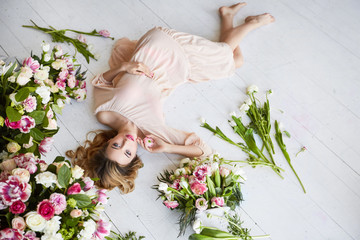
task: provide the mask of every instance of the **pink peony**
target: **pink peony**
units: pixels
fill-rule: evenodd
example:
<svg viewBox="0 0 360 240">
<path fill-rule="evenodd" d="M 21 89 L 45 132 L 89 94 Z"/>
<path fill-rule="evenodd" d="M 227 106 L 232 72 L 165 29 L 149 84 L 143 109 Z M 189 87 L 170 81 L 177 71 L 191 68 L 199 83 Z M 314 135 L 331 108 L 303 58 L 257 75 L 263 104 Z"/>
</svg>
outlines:
<svg viewBox="0 0 360 240">
<path fill-rule="evenodd" d="M 73 184 L 70 188 L 69 186 L 67 193 L 69 195 L 76 194 L 80 193 L 81 189 L 81 187 L 79 183 L 77 183 Z"/>
<path fill-rule="evenodd" d="M 103 204 L 106 204 L 107 202 L 107 200 L 106 189 L 101 189 L 97 191 L 98 197 L 97 201 Z"/>
<path fill-rule="evenodd" d="M 20 214 L 24 212 L 26 209 L 26 205 L 20 200 L 16 200 L 18 201 L 13 202 L 11 206 L 10 207 L 9 211 L 13 213 L 14 214 Z"/>
<path fill-rule="evenodd" d="M 38 204 L 37 209 L 37 213 L 42 216 L 45 220 L 49 220 L 53 217 L 55 213 L 55 209 L 51 202 L 48 200 L 44 200 Z"/>
<path fill-rule="evenodd" d="M 207 209 L 208 208 L 208 204 L 206 199 L 204 198 L 198 198 L 195 203 L 196 208 L 200 211 L 203 211 Z"/>
<path fill-rule="evenodd" d="M 66 85 L 64 81 L 60 80 L 57 80 L 55 84 L 55 86 L 59 88 L 60 90 L 65 91 L 65 89 Z"/>
<path fill-rule="evenodd" d="M 13 218 L 12 221 L 12 228 L 15 229 L 16 229 L 22 232 L 25 230 L 26 226 L 26 224 L 24 218 L 18 216 L 18 217 Z"/>
<path fill-rule="evenodd" d="M 20 231 L 16 229 L 7 228 L 0 231 L 0 239 L 9 240 L 23 240 L 24 238 L 24 237 Z"/>
<path fill-rule="evenodd" d="M 68 75 L 69 75 L 69 73 L 67 69 L 62 69 L 59 74 L 58 77 L 59 80 L 64 81 L 66 80 Z"/>
<path fill-rule="evenodd" d="M 203 183 L 196 181 L 192 183 L 190 187 L 192 191 L 193 192 L 197 195 L 201 195 L 205 193 L 208 189 L 206 183 Z"/>
<path fill-rule="evenodd" d="M 14 122 L 9 122 L 9 120 L 6 116 L 5 123 L 5 125 L 9 128 L 13 129 L 17 129 L 21 127 L 21 120 Z"/>
<path fill-rule="evenodd" d="M 55 210 L 55 214 L 60 214 L 66 209 L 67 203 L 65 195 L 58 193 L 53 193 L 52 195 L 51 193 L 49 200 L 52 204 Z"/>
<path fill-rule="evenodd" d="M 67 83 L 68 85 L 71 89 L 75 87 L 76 83 L 76 81 L 75 76 L 71 75 L 70 74 L 67 80 Z"/>
<path fill-rule="evenodd" d="M 212 205 L 212 207 L 218 206 L 220 207 L 224 206 L 224 198 L 222 197 L 214 197 L 211 199 Z"/>
<path fill-rule="evenodd" d="M 25 111 L 30 112 L 34 111 L 36 108 L 37 104 L 36 97 L 32 96 L 29 96 L 29 97 L 25 99 L 22 103 L 23 107 L 24 107 Z"/>
<path fill-rule="evenodd" d="M 110 37 L 110 32 L 107 30 L 102 30 L 98 32 L 98 33 L 104 37 Z"/>
<path fill-rule="evenodd" d="M 86 43 L 86 39 L 84 35 L 83 34 L 79 34 L 77 38 L 80 42 Z"/>
<path fill-rule="evenodd" d="M 194 171 L 193 175 L 197 178 L 198 181 L 203 182 L 205 181 L 207 175 L 211 175 L 211 168 L 207 165 L 199 165 L 201 166 L 197 166 Z"/>
<path fill-rule="evenodd" d="M 44 154 L 47 153 L 51 150 L 52 145 L 54 141 L 54 139 L 50 137 L 45 137 L 40 143 L 39 147 L 39 151 L 42 155 L 46 155 Z"/>
<path fill-rule="evenodd" d="M 34 72 L 36 72 L 40 67 L 40 65 L 38 61 L 33 59 L 32 57 L 30 57 L 26 58 L 23 62 L 23 66 L 27 66 Z"/>
<path fill-rule="evenodd" d="M 18 167 L 27 169 L 31 175 L 37 171 L 37 169 L 35 157 L 32 153 L 28 153 L 26 154 L 20 154 L 13 157 L 13 158 Z"/>
<path fill-rule="evenodd" d="M 177 201 L 172 201 L 166 200 L 163 202 L 167 208 L 172 209 L 176 208 L 179 204 Z"/>
<path fill-rule="evenodd" d="M 103 221 L 101 218 L 96 224 L 96 230 L 94 234 L 93 234 L 97 239 L 101 239 L 102 240 L 107 236 L 110 234 L 111 224 L 109 222 Z"/>
<path fill-rule="evenodd" d="M 29 133 L 30 131 L 30 129 L 34 128 L 36 124 L 35 125 L 35 121 L 32 117 L 24 115 L 22 116 L 20 122 L 21 120 L 20 132 L 25 133 Z"/>
<path fill-rule="evenodd" d="M 86 177 L 82 179 L 84 180 L 82 181 L 86 184 L 85 185 L 83 189 L 85 191 L 87 191 L 93 188 L 94 186 L 94 182 L 91 178 L 87 177 Z"/>
<path fill-rule="evenodd" d="M 20 200 L 24 202 L 26 202 L 29 198 L 31 194 L 31 187 L 32 186 L 27 183 L 22 183 L 17 176 L 9 176 L 8 180 L 4 182 L 0 182 L 0 195 L 2 198 L 3 203 L 8 206 L 12 205 L 15 201 Z"/>
<path fill-rule="evenodd" d="M 180 179 L 176 179 L 171 185 L 170 187 L 176 190 L 180 190 L 181 188 L 180 183 Z"/>
</svg>

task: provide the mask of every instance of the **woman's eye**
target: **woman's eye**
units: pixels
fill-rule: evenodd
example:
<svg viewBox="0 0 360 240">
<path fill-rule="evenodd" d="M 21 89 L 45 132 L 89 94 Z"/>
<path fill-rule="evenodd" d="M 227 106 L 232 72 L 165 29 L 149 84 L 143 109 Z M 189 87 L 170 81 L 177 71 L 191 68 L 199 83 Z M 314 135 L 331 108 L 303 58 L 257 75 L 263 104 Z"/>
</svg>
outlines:
<svg viewBox="0 0 360 240">
<path fill-rule="evenodd" d="M 131 156 L 131 152 L 128 150 L 126 150 L 126 154 L 129 156 Z"/>
<path fill-rule="evenodd" d="M 113 146 L 117 148 L 118 147 L 120 146 L 116 143 L 114 143 Z"/>
</svg>

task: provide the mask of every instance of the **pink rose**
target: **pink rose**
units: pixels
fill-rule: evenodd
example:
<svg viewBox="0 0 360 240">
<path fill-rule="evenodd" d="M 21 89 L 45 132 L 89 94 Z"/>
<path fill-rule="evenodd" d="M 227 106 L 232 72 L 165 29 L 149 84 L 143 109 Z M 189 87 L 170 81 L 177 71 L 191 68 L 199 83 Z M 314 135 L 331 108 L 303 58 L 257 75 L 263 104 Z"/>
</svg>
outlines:
<svg viewBox="0 0 360 240">
<path fill-rule="evenodd" d="M 86 43 L 86 39 L 84 35 L 83 34 L 79 34 L 77 38 L 80 42 Z"/>
<path fill-rule="evenodd" d="M 12 228 L 15 229 L 16 229 L 22 232 L 23 231 L 25 230 L 26 226 L 24 218 L 20 217 L 16 217 L 12 219 Z"/>
<path fill-rule="evenodd" d="M 23 66 L 27 66 L 34 72 L 36 72 L 40 67 L 40 65 L 38 61 L 33 59 L 32 57 L 30 57 L 26 58 L 23 62 Z"/>
<path fill-rule="evenodd" d="M 110 37 L 110 32 L 107 30 L 102 30 L 98 32 L 98 33 L 104 37 Z"/>
<path fill-rule="evenodd" d="M 31 129 L 35 127 L 35 121 L 32 117 L 24 115 L 22 116 L 20 122 L 21 120 L 20 132 L 25 133 L 29 133 Z"/>
<path fill-rule="evenodd" d="M 196 181 L 193 183 L 192 183 L 190 187 L 192 191 L 193 192 L 197 195 L 201 195 L 205 193 L 208 189 L 206 183 L 203 183 Z"/>
<path fill-rule="evenodd" d="M 101 240 L 103 239 L 110 234 L 111 224 L 108 222 L 106 222 L 101 219 L 96 223 L 96 230 L 94 234 L 94 236 Z"/>
<path fill-rule="evenodd" d="M 194 171 L 193 175 L 197 178 L 197 180 L 201 182 L 205 181 L 207 175 L 211 175 L 211 170 L 210 166 L 206 165 L 199 165 L 201 166 L 197 166 Z"/>
<path fill-rule="evenodd" d="M 13 202 L 11 206 L 10 207 L 9 211 L 13 213 L 14 214 L 20 214 L 24 212 L 26 209 L 26 205 L 20 200 L 16 200 L 18 201 Z"/>
<path fill-rule="evenodd" d="M 177 201 L 170 201 L 166 200 L 163 202 L 167 208 L 172 209 L 176 208 L 179 204 Z"/>
<path fill-rule="evenodd" d="M 59 79 L 63 81 L 65 81 L 67 77 L 69 74 L 68 70 L 66 69 L 62 69 L 59 74 L 58 76 L 58 80 Z"/>
<path fill-rule="evenodd" d="M 81 189 L 81 187 L 79 183 L 77 183 L 73 184 L 70 188 L 69 186 L 67 193 L 69 195 L 76 194 L 80 193 Z"/>
<path fill-rule="evenodd" d="M 76 81 L 75 76 L 71 75 L 70 74 L 67 80 L 67 83 L 68 85 L 71 89 L 75 87 L 76 83 Z"/>
<path fill-rule="evenodd" d="M 211 199 L 212 205 L 212 207 L 219 206 L 221 207 L 224 206 L 224 198 L 222 197 L 214 197 Z"/>
<path fill-rule="evenodd" d="M 21 126 L 21 120 L 14 122 L 9 122 L 9 120 L 6 116 L 5 123 L 5 124 L 8 128 L 15 129 L 19 129 Z"/>
<path fill-rule="evenodd" d="M 9 240 L 23 240 L 24 238 L 22 234 L 19 230 L 15 229 L 7 228 L 0 231 L 0 239 Z"/>
<path fill-rule="evenodd" d="M 31 187 L 32 186 L 27 183 L 22 183 L 17 176 L 9 176 L 8 180 L 4 182 L 0 182 L 0 196 L 2 196 L 2 200 L 4 204 L 8 206 L 12 205 L 15 201 L 20 200 L 24 202 L 26 202 L 29 198 L 31 194 Z"/>
<path fill-rule="evenodd" d="M 42 155 L 46 155 L 44 154 L 47 153 L 51 150 L 52 145 L 54 141 L 53 138 L 49 137 L 45 137 L 40 143 L 39 147 L 39 151 Z"/>
<path fill-rule="evenodd" d="M 42 216 L 45 220 L 49 220 L 54 216 L 55 212 L 55 210 L 52 204 L 49 200 L 44 200 L 38 204 L 37 209 L 37 213 Z"/>
<path fill-rule="evenodd" d="M 36 97 L 32 96 L 29 96 L 29 97 L 25 99 L 22 103 L 22 104 L 24 107 L 25 111 L 30 112 L 34 111 L 36 108 L 37 104 Z"/>
<path fill-rule="evenodd" d="M 98 197 L 97 201 L 103 204 L 106 204 L 107 202 L 107 198 L 106 191 L 105 189 L 101 189 L 97 191 Z"/>
<path fill-rule="evenodd" d="M 53 193 L 52 195 L 51 193 L 49 200 L 52 204 L 55 210 L 55 214 L 60 214 L 66 209 L 67 203 L 65 195 L 58 193 Z"/>
<path fill-rule="evenodd" d="M 81 216 L 82 215 L 82 211 L 79 209 L 74 209 L 70 212 L 70 216 L 73 218 L 77 218 Z"/>
<path fill-rule="evenodd" d="M 87 191 L 93 188 L 94 186 L 94 182 L 91 178 L 87 177 L 85 177 L 84 179 L 83 177 L 83 181 L 85 184 L 84 189 L 82 190 Z"/>
<path fill-rule="evenodd" d="M 198 198 L 195 203 L 196 208 L 200 211 L 203 211 L 207 209 L 208 207 L 207 200 L 204 198 Z"/>
</svg>

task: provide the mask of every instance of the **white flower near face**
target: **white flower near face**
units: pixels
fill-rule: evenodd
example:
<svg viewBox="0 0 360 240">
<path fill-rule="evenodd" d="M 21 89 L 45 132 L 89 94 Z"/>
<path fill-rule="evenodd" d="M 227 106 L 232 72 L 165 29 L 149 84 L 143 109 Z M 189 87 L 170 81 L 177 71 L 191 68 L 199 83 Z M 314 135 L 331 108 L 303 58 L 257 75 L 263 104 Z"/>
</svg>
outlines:
<svg viewBox="0 0 360 240">
<path fill-rule="evenodd" d="M 43 231 L 45 234 L 46 235 L 55 235 L 55 234 L 60 228 L 61 220 L 60 222 L 61 218 L 60 216 L 54 216 L 52 219 L 47 221 L 46 224 L 46 225 Z"/>
<path fill-rule="evenodd" d="M 44 172 L 39 174 L 35 176 L 35 179 L 37 184 L 41 184 L 46 187 L 48 188 L 52 186 L 55 183 L 57 183 L 57 176 L 54 174 L 48 171 Z"/>
<path fill-rule="evenodd" d="M 236 121 L 231 120 L 230 122 L 229 120 L 229 125 L 232 127 L 234 127 L 238 125 L 234 122 Z"/>
<path fill-rule="evenodd" d="M 200 233 L 202 229 L 202 223 L 200 219 L 201 218 L 197 218 L 194 222 L 192 228 L 193 226 L 193 230 L 198 234 L 200 234 Z"/>
<path fill-rule="evenodd" d="M 250 85 L 247 89 L 247 94 L 250 94 L 254 92 L 258 92 L 259 89 L 258 88 L 256 85 Z"/>
<path fill-rule="evenodd" d="M 43 81 L 47 79 L 49 76 L 49 75 L 48 71 L 44 70 L 38 70 L 34 75 L 35 80 Z"/>
<path fill-rule="evenodd" d="M 76 165 L 74 165 L 76 166 L 71 169 L 71 173 L 73 178 L 78 179 L 82 177 L 84 173 L 84 171 L 80 166 Z"/>
<path fill-rule="evenodd" d="M 47 104 L 50 100 L 50 88 L 46 86 L 42 86 L 38 87 L 35 91 L 42 99 L 42 103 L 45 104 Z"/>
<path fill-rule="evenodd" d="M 185 158 L 180 161 L 180 166 L 181 168 L 185 166 L 184 165 L 188 164 L 190 161 L 190 159 L 189 158 Z"/>
<path fill-rule="evenodd" d="M 95 232 L 96 228 L 96 223 L 91 219 L 89 219 L 89 220 L 83 223 L 84 230 L 83 228 L 80 232 L 80 236 L 84 238 L 85 239 L 91 239 L 94 232 Z"/>
<path fill-rule="evenodd" d="M 30 212 L 25 215 L 26 219 L 25 221 L 28 227 L 32 230 L 38 232 L 42 232 L 46 225 L 46 220 L 40 215 L 37 212 L 33 211 L 31 212 Z"/>
<path fill-rule="evenodd" d="M 50 49 L 50 44 L 45 42 L 44 40 L 41 45 L 43 52 L 48 52 Z"/>
</svg>

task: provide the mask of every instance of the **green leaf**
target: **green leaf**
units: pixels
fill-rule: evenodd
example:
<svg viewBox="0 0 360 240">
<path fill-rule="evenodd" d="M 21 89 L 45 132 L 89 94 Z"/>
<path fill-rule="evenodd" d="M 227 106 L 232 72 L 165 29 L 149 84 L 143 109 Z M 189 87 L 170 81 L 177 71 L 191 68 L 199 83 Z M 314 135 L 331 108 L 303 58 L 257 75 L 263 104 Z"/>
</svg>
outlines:
<svg viewBox="0 0 360 240">
<path fill-rule="evenodd" d="M 290 138 L 291 136 L 289 132 L 287 131 L 283 131 L 283 132 L 286 136 Z"/>
<path fill-rule="evenodd" d="M 53 105 L 51 106 L 53 111 L 56 113 L 61 115 L 62 114 L 62 110 L 58 105 L 54 104 L 51 104 Z"/>
<path fill-rule="evenodd" d="M 64 164 L 60 169 L 58 175 L 58 179 L 59 185 L 65 188 L 69 185 L 69 183 L 71 176 L 71 172 L 69 167 Z"/>
<path fill-rule="evenodd" d="M 61 162 L 65 161 L 65 157 L 61 156 L 57 156 L 54 161 L 55 162 Z"/>
<path fill-rule="evenodd" d="M 77 201 L 77 205 L 79 208 L 83 208 L 89 206 L 87 205 L 91 204 L 91 200 L 88 195 L 82 194 L 74 194 L 70 196 L 72 198 L 76 200 Z"/>
<path fill-rule="evenodd" d="M 17 111 L 10 106 L 7 106 L 6 110 L 6 114 L 9 120 L 9 122 L 15 122 L 20 120 L 22 115 Z"/>
<path fill-rule="evenodd" d="M 30 113 L 27 115 L 33 118 L 34 118 L 36 125 L 41 124 L 42 124 L 43 121 L 45 116 L 45 111 L 34 111 Z"/>
<path fill-rule="evenodd" d="M 30 134 L 29 133 L 27 134 L 21 133 L 17 135 L 16 135 L 14 139 L 14 140 L 20 144 L 30 143 L 29 142 L 30 138 Z"/>
<path fill-rule="evenodd" d="M 73 227 L 77 225 L 79 221 L 79 218 L 73 218 L 71 219 L 67 219 L 66 221 L 66 225 L 70 227 Z"/>
<path fill-rule="evenodd" d="M 15 98 L 15 99 L 17 102 L 21 102 L 23 101 L 28 97 L 30 92 L 28 88 L 22 88 L 16 93 Z"/>
<path fill-rule="evenodd" d="M 43 132 L 37 128 L 32 128 L 30 131 L 30 135 L 32 136 L 35 141 L 39 141 L 43 140 L 45 136 Z"/>
</svg>

